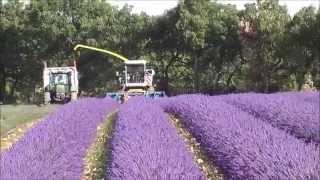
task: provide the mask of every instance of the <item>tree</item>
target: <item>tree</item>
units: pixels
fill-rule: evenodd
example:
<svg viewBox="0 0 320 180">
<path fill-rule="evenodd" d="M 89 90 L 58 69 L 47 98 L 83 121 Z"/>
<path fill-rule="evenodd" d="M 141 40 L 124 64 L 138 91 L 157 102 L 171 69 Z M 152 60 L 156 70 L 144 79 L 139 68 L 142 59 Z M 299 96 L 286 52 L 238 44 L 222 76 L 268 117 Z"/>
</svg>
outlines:
<svg viewBox="0 0 320 180">
<path fill-rule="evenodd" d="M 311 76 L 316 87 L 320 88 L 319 65 L 320 43 L 320 11 L 316 12 L 312 7 L 303 8 L 291 20 L 285 7 L 279 5 L 278 0 L 258 0 L 257 3 L 247 4 L 245 10 L 239 11 L 233 6 L 220 4 L 215 1 L 203 0 L 196 1 L 190 0 L 184 0 L 179 2 L 178 6 L 159 16 L 151 17 L 144 13 L 138 14 L 131 13 L 132 7 L 127 5 L 120 9 L 113 7 L 104 1 L 98 0 L 81 0 L 77 1 L 69 0 L 44 1 L 31 0 L 31 4 L 23 6 L 18 0 L 8 0 L 8 3 L 1 4 L 0 25 L 0 100 L 8 102 L 16 102 L 20 100 L 30 102 L 34 95 L 35 86 L 41 86 L 42 61 L 47 61 L 50 66 L 67 66 L 71 60 L 78 59 L 78 67 L 81 73 L 80 84 L 80 89 L 91 95 L 103 94 L 109 90 L 118 90 L 119 86 L 115 75 L 115 71 L 122 71 L 123 63 L 112 57 L 92 51 L 82 50 L 80 56 L 73 51 L 73 47 L 79 43 L 90 45 L 115 51 L 131 59 L 147 59 L 156 71 L 157 90 L 166 90 L 168 95 L 181 93 L 198 92 L 213 94 L 237 91 L 248 91 L 269 92 L 283 90 L 300 89 L 306 80 L 306 76 Z"/>
<path fill-rule="evenodd" d="M 238 33 L 238 18 L 237 11 L 234 6 L 227 5 L 223 5 L 212 2 L 209 7 L 208 16 L 208 27 L 206 31 L 205 44 L 202 55 L 201 54 L 202 62 L 200 66 L 201 71 L 203 71 L 202 75 L 201 82 L 203 82 L 202 87 L 206 89 L 210 93 L 221 91 L 228 91 L 234 87 L 231 86 L 238 86 L 232 83 L 234 79 L 236 74 L 240 72 L 243 63 L 239 55 L 240 47 L 240 43 Z"/>
<path fill-rule="evenodd" d="M 305 76 L 310 72 L 313 76 L 314 82 L 315 80 L 318 85 L 316 77 L 318 73 L 319 51 L 319 33 L 320 35 L 319 26 L 319 22 L 317 20 L 317 16 L 316 11 L 314 7 L 306 7 L 301 9 L 298 13 L 296 13 L 291 22 L 288 26 L 288 34 L 287 45 L 288 49 L 287 56 L 287 62 L 290 69 L 294 76 L 294 78 L 297 83 L 297 89 L 300 90 L 305 81 Z"/>
<path fill-rule="evenodd" d="M 173 67 L 177 62 L 181 60 L 183 53 L 181 47 L 181 39 L 179 39 L 178 32 L 176 26 L 175 26 L 178 20 L 178 8 L 173 8 L 175 9 L 170 10 L 163 15 L 159 17 L 153 18 L 152 23 L 148 28 L 147 35 L 148 42 L 147 43 L 147 49 L 148 57 L 152 59 L 151 64 L 154 66 L 157 73 L 157 77 L 161 80 L 158 84 L 160 89 L 166 91 L 167 94 L 170 94 L 169 87 L 169 82 L 172 75 Z"/>
<path fill-rule="evenodd" d="M 25 18 L 25 13 L 22 9 L 22 4 L 15 1 L 8 1 L 5 5 L 1 6 L 0 34 L 0 40 L 2 45 L 0 47 L 0 101 L 14 101 L 14 99 L 10 99 L 7 97 L 11 97 L 14 95 L 17 83 L 19 83 L 18 77 L 21 72 L 22 65 L 21 62 L 25 59 L 25 54 L 21 53 L 23 51 L 24 45 L 22 39 L 23 39 L 23 35 L 22 31 L 25 27 Z"/>
<path fill-rule="evenodd" d="M 279 90 L 281 84 L 277 82 L 278 75 L 277 71 L 281 70 L 281 66 L 283 62 L 283 57 L 279 56 L 281 49 L 281 43 L 283 39 L 286 27 L 290 19 L 285 6 L 280 6 L 277 0 L 270 0 L 266 1 L 258 1 L 256 6 L 252 4 L 247 5 L 242 17 L 244 20 L 244 24 L 248 27 L 243 27 L 246 31 L 243 36 L 246 35 L 244 39 L 249 38 L 251 39 L 246 42 L 246 46 L 250 48 L 255 53 L 248 53 L 252 55 L 248 61 L 248 73 L 247 78 L 249 79 L 248 84 L 248 88 L 256 91 L 267 92 Z M 251 54 L 256 54 L 255 57 Z"/>
<path fill-rule="evenodd" d="M 178 9 L 179 20 L 177 21 L 176 25 L 181 41 L 182 39 L 183 52 L 189 55 L 193 65 L 193 72 L 194 76 L 193 78 L 194 90 L 199 91 L 199 71 L 198 67 L 200 62 L 200 57 L 205 44 L 205 37 L 206 31 L 208 24 L 208 11 L 209 1 L 207 0 L 191 1 L 193 0 L 185 0 L 180 3 Z"/>
</svg>

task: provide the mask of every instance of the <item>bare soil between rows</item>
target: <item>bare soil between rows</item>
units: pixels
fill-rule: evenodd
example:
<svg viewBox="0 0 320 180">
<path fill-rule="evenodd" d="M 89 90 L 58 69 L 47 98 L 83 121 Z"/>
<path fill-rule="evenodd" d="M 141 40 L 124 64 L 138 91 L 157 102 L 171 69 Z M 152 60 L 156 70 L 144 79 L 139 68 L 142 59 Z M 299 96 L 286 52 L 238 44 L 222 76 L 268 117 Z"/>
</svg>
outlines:
<svg viewBox="0 0 320 180">
<path fill-rule="evenodd" d="M 200 144 L 184 126 L 180 120 L 179 119 L 179 118 L 171 114 L 169 114 L 169 121 L 174 125 L 178 132 L 178 133 L 183 139 L 188 148 L 191 152 L 193 154 L 194 160 L 203 173 L 206 179 L 209 180 L 221 180 L 225 179 L 221 170 L 219 167 L 214 164 L 214 162 L 207 157 L 205 151 L 201 148 Z"/>
<path fill-rule="evenodd" d="M 2 136 L 1 135 L 0 144 L 0 151 L 1 153 L 5 151 L 10 148 L 13 144 L 17 142 L 24 136 L 27 131 L 42 120 L 43 119 L 38 119 L 27 123 L 21 124 L 14 128 L 10 130 Z"/>
</svg>

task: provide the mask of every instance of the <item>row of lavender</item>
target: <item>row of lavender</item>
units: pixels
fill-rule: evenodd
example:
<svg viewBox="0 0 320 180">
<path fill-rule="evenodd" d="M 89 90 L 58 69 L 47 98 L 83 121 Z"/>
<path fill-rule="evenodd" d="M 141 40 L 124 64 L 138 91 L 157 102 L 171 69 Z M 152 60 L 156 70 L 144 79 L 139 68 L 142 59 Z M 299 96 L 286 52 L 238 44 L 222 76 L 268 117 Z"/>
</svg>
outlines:
<svg viewBox="0 0 320 180">
<path fill-rule="evenodd" d="M 130 101 L 120 107 L 115 127 L 115 131 L 112 142 L 111 160 L 109 163 L 106 176 L 111 179 L 139 179 L 143 180 L 154 179 L 203 179 L 201 172 L 194 162 L 191 154 L 187 149 L 183 139 L 179 137 L 175 128 L 168 120 L 168 116 L 164 112 L 162 108 L 151 102 L 142 98 L 137 98 Z"/>
<path fill-rule="evenodd" d="M 119 105 L 111 99 L 105 99 L 87 98 L 62 106 L 54 113 L 50 115 L 40 122 L 26 133 L 23 138 L 16 143 L 8 150 L 0 155 L 0 159 L 1 179 L 11 179 L 16 180 L 33 179 L 80 179 L 83 169 L 83 160 L 90 145 L 95 137 L 97 125 L 104 120 L 107 114 L 115 109 Z"/>
<path fill-rule="evenodd" d="M 252 93 L 221 96 L 221 99 L 229 104 L 233 105 L 248 113 L 253 115 L 258 118 L 269 123 L 274 127 L 284 130 L 294 136 L 307 142 L 314 142 L 318 144 L 320 143 L 320 133 L 319 131 L 320 123 L 319 119 L 320 115 L 320 110 L 319 93 L 315 92 L 311 93 L 287 92 L 289 93 L 279 93 L 267 95 L 263 94 L 256 94 Z"/>
<path fill-rule="evenodd" d="M 312 142 L 306 144 L 282 130 L 289 132 L 298 137 L 307 137 L 314 141 L 314 136 L 306 136 L 304 130 L 297 136 L 300 126 L 290 123 L 296 116 L 310 122 L 315 122 L 316 112 L 312 109 L 320 105 L 314 99 L 318 94 L 301 95 L 301 94 L 271 94 L 265 101 L 274 101 L 278 107 L 288 112 L 276 111 L 277 116 L 262 118 L 268 116 L 262 114 L 277 108 L 257 110 L 247 110 L 241 106 L 249 106 L 253 100 L 259 100 L 263 95 L 257 96 L 243 104 L 239 105 L 247 95 L 239 95 L 240 99 L 235 95 L 212 97 L 197 95 L 166 98 L 159 103 L 163 109 L 153 102 L 141 98 L 131 100 L 120 107 L 116 123 L 114 136 L 112 141 L 111 160 L 108 164 L 107 175 L 109 179 L 203 179 L 201 172 L 194 162 L 183 141 L 178 135 L 175 128 L 170 124 L 163 110 L 178 115 L 189 130 L 197 139 L 208 153 L 209 157 L 215 160 L 224 171 L 226 177 L 230 179 L 316 179 L 320 178 L 319 169 L 319 147 Z M 83 160 L 87 149 L 94 137 L 97 125 L 103 120 L 106 114 L 118 106 L 110 100 L 86 99 L 64 106 L 32 129 L 16 144 L 8 151 L 1 155 L 1 178 L 8 179 L 79 179 L 83 170 Z M 308 105 L 308 109 L 301 108 L 299 113 L 290 116 L 294 108 L 278 100 L 285 97 Z M 285 119 L 289 122 L 285 125 L 287 129 L 279 126 Z M 314 125 L 304 127 L 308 129 L 320 130 Z M 273 107 L 271 102 L 264 107 Z M 259 103 L 265 103 L 261 99 Z M 258 107 L 262 106 L 258 103 Z"/>
<path fill-rule="evenodd" d="M 287 125 L 291 127 L 285 130 L 300 128 L 299 123 L 294 119 L 296 115 L 307 123 L 315 121 L 316 115 L 314 111 L 300 106 L 300 114 L 296 113 L 291 116 L 288 112 L 294 112 L 294 105 L 290 106 L 283 102 L 277 104 L 278 109 L 285 111 L 283 116 L 281 111 L 273 112 L 277 114 L 273 123 L 271 118 L 262 120 L 256 116 L 242 110 L 236 106 L 229 104 L 230 100 L 238 100 L 236 96 L 223 96 L 211 97 L 199 95 L 187 95 L 183 96 L 165 99 L 160 102 L 161 106 L 168 112 L 178 115 L 188 129 L 196 138 L 207 152 L 209 157 L 215 160 L 219 166 L 223 169 L 225 176 L 229 179 L 320 179 L 320 168 L 319 147 L 312 142 L 306 144 L 305 142 L 274 126 L 278 126 L 277 121 L 288 121 Z M 271 100 L 260 101 L 256 104 L 258 107 L 265 103 L 270 109 L 264 109 L 259 113 L 266 113 L 277 108 L 269 103 L 269 101 L 277 102 L 281 95 L 270 95 Z M 308 97 L 305 102 L 302 97 L 299 97 L 303 104 L 309 107 L 308 103 L 318 104 L 313 101 L 313 98 Z M 313 130 L 320 131 L 313 123 L 311 126 L 306 126 L 307 131 L 302 132 L 314 132 Z M 241 105 L 249 105 L 254 99 L 258 101 L 258 97 L 254 95 L 253 99 L 247 101 Z M 290 101 L 291 95 L 288 95 L 287 101 Z M 300 122 L 303 126 L 305 122 Z M 294 123 L 290 125 L 290 122 Z"/>
</svg>

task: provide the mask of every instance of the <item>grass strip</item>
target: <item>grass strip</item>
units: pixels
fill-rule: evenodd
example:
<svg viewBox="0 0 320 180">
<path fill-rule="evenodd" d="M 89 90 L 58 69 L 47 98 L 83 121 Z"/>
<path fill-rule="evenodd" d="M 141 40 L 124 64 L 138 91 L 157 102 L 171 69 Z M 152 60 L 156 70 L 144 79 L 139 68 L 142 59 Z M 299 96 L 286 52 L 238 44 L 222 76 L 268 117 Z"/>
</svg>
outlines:
<svg viewBox="0 0 320 180">
<path fill-rule="evenodd" d="M 101 180 L 105 179 L 105 174 L 106 170 L 107 160 L 109 156 L 109 147 L 110 147 L 109 143 L 111 139 L 113 134 L 117 111 L 108 114 L 108 115 L 105 121 L 100 124 L 97 128 L 97 133 L 96 137 L 94 141 L 89 148 L 84 163 L 84 170 L 83 175 L 81 179 L 84 180 Z"/>
<path fill-rule="evenodd" d="M 1 136 L 0 143 L 0 151 L 1 153 L 10 148 L 14 143 L 18 142 L 21 137 L 23 137 L 23 136 L 28 130 L 42 120 L 40 119 L 38 119 L 36 120 L 22 124 L 21 124 L 5 133 L 5 134 Z"/>
<path fill-rule="evenodd" d="M 194 159 L 197 164 L 203 173 L 206 179 L 209 180 L 221 180 L 225 179 L 222 172 L 218 167 L 214 165 L 214 162 L 210 161 L 207 157 L 205 152 L 200 146 L 200 145 L 192 135 L 184 126 L 180 121 L 178 118 L 173 115 L 169 114 L 169 119 L 171 123 L 175 126 L 177 130 L 179 135 L 183 138 L 187 146 L 194 156 Z"/>
</svg>

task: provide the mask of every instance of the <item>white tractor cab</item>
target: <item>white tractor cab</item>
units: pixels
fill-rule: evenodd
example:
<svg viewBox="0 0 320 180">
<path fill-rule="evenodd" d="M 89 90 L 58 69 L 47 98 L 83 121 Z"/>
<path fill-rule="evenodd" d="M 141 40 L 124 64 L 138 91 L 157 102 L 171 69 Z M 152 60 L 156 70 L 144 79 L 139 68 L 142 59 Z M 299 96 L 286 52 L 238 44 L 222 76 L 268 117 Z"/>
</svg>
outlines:
<svg viewBox="0 0 320 180">
<path fill-rule="evenodd" d="M 153 69 L 146 69 L 146 61 L 144 60 L 129 60 L 124 62 L 125 67 L 124 74 L 124 81 L 120 83 L 122 84 L 123 90 L 126 90 L 134 88 L 141 88 L 147 90 L 153 87 L 153 77 L 155 73 Z"/>
<path fill-rule="evenodd" d="M 63 103 L 78 99 L 77 98 L 78 90 L 78 72 L 76 68 L 76 64 L 74 60 L 74 64 L 73 66 L 65 67 L 47 67 L 47 63 L 45 61 L 44 63 L 43 78 L 44 98 L 44 102 L 45 104 L 52 103 Z"/>
</svg>

